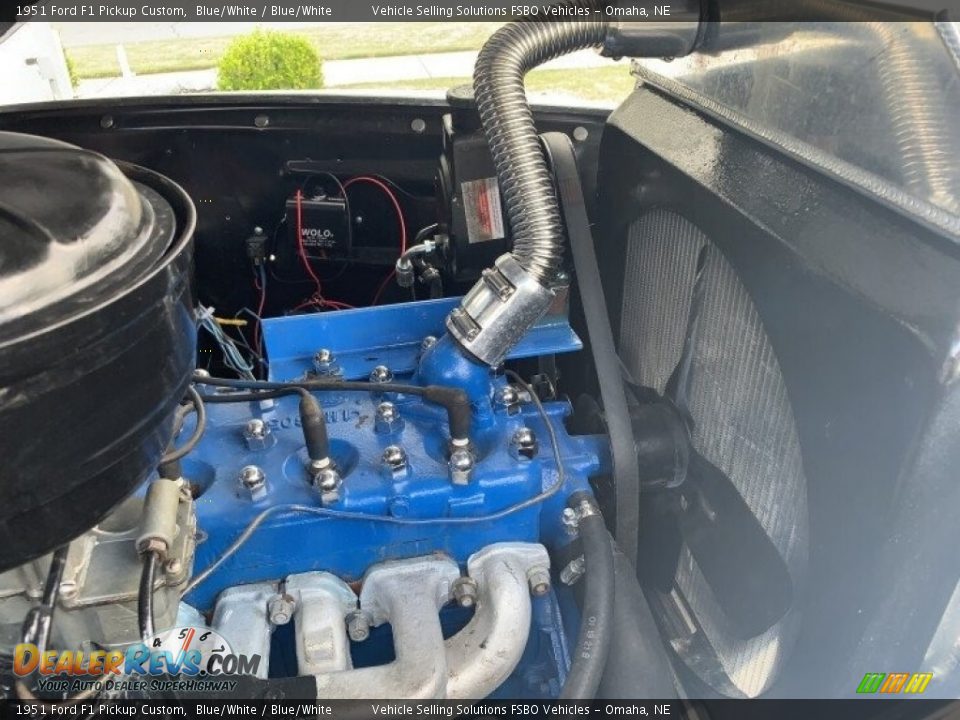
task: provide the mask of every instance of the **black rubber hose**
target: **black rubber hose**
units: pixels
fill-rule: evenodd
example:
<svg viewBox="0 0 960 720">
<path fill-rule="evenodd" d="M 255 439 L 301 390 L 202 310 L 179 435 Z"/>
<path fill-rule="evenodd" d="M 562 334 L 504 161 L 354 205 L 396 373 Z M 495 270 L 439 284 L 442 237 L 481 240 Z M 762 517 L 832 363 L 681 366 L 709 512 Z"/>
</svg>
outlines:
<svg viewBox="0 0 960 720">
<path fill-rule="evenodd" d="M 153 606 L 153 589 L 154 579 L 158 562 L 158 554 L 154 552 L 146 552 L 143 557 L 143 563 L 138 592 L 138 625 L 141 637 L 145 642 L 152 638 L 155 633 Z"/>
<path fill-rule="evenodd" d="M 570 497 L 568 504 L 580 512 L 579 531 L 585 561 L 584 598 L 580 628 L 569 674 L 559 696 L 563 700 L 589 700 L 595 697 L 603 676 L 612 642 L 614 613 L 615 577 L 611 539 L 594 498 L 586 493 L 576 493 Z"/>
<path fill-rule="evenodd" d="M 65 545 L 55 550 L 52 556 L 40 603 L 29 610 L 25 619 L 22 630 L 22 642 L 35 644 L 41 653 L 47 648 L 53 616 L 56 606 L 60 588 L 65 569 L 69 545 Z"/>
<path fill-rule="evenodd" d="M 468 396 L 458 388 L 432 385 L 424 386 L 394 383 L 373 383 L 362 381 L 347 381 L 332 379 L 314 379 L 290 382 L 251 381 L 209 377 L 201 375 L 194 375 L 195 384 L 254 391 L 266 391 L 264 395 L 243 394 L 244 399 L 265 399 L 276 396 L 273 391 L 290 391 L 299 388 L 310 391 L 334 390 L 364 392 L 391 392 L 419 396 L 430 402 L 444 407 L 447 413 L 451 437 L 455 440 L 469 440 L 472 421 L 472 412 Z M 227 402 L 222 399 L 218 399 L 213 402 Z"/>
<path fill-rule="evenodd" d="M 676 699 L 677 693 L 668 653 L 663 643 L 651 610 L 637 578 L 635 568 L 625 554 L 614 546 L 613 556 L 615 583 L 612 641 L 598 697 L 613 699 L 641 698 Z"/>
<path fill-rule="evenodd" d="M 323 410 L 318 400 L 305 391 L 300 400 L 299 409 L 301 424 L 308 456 L 313 461 L 325 460 L 329 457 L 330 451 L 328 433 Z"/>
<path fill-rule="evenodd" d="M 189 439 L 180 447 L 173 449 L 173 441 L 171 441 L 171 448 L 159 461 L 158 466 L 169 465 L 182 459 L 198 445 L 206 427 L 207 416 L 202 397 L 195 387 L 191 385 L 186 389 L 197 417 L 195 430 Z"/>
</svg>

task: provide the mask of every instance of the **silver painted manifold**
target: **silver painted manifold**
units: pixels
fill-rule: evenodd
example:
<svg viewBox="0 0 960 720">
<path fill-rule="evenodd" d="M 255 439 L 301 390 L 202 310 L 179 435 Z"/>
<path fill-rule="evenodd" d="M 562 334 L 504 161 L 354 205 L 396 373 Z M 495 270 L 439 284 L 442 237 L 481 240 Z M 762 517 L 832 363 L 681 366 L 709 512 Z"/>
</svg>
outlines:
<svg viewBox="0 0 960 720">
<path fill-rule="evenodd" d="M 330 573 L 312 572 L 288 577 L 283 590 L 295 603 L 295 633 L 299 674 L 316 677 L 318 697 L 337 699 L 360 699 L 372 696 L 401 699 L 484 699 L 513 672 L 527 644 L 532 612 L 528 573 L 535 568 L 549 568 L 549 557 L 543 545 L 526 543 L 497 543 L 470 556 L 466 569 L 479 588 L 475 615 L 460 632 L 444 641 L 438 612 L 451 598 L 451 586 L 461 576 L 457 564 L 448 558 L 433 556 L 381 563 L 371 568 L 365 575 L 359 598 L 359 609 L 374 627 L 389 622 L 393 632 L 396 659 L 387 665 L 353 669 L 347 632 L 347 616 L 357 611 L 357 597 L 346 583 Z M 220 595 L 214 615 L 214 627 L 232 646 L 236 637 L 247 654 L 260 654 L 263 659 L 258 674 L 267 677 L 271 626 L 267 605 L 279 588 L 274 584 L 261 584 L 231 588 Z"/>
</svg>

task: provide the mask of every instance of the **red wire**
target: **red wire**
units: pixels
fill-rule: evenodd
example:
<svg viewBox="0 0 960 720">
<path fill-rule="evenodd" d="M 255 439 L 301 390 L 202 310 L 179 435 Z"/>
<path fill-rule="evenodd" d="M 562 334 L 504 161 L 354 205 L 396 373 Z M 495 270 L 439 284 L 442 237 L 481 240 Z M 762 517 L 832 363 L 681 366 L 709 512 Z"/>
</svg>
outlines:
<svg viewBox="0 0 960 720">
<path fill-rule="evenodd" d="M 348 188 L 352 185 L 362 182 L 368 183 L 374 185 L 384 192 L 390 200 L 396 212 L 399 223 L 401 240 L 400 244 L 401 254 L 406 251 L 407 241 L 407 233 L 405 221 L 401 206 L 397 197 L 393 191 L 383 182 L 375 177 L 367 176 L 359 176 L 347 180 L 344 184 L 344 189 Z"/>
<path fill-rule="evenodd" d="M 345 189 L 356 183 L 364 182 L 376 186 L 388 196 L 396 212 L 400 227 L 400 256 L 407 250 L 407 231 L 404 217 L 400 203 L 395 193 L 382 181 L 377 178 L 369 176 L 359 176 L 347 180 L 344 184 Z M 389 282 L 395 276 L 395 270 L 391 270 L 379 287 L 375 295 L 371 304 L 376 305 Z"/>
<path fill-rule="evenodd" d="M 318 299 L 322 300 L 322 287 L 321 282 L 309 262 L 305 249 L 302 233 L 302 191 L 298 189 L 296 193 L 296 218 L 298 250 L 304 267 L 309 275 L 315 283 L 317 289 L 315 296 Z"/>
<path fill-rule="evenodd" d="M 261 343 L 261 324 L 265 306 L 266 296 L 266 286 L 260 282 L 255 276 L 255 285 L 260 293 L 260 296 L 257 313 L 257 321 L 254 330 L 254 344 L 262 356 L 263 350 Z"/>
<path fill-rule="evenodd" d="M 392 270 L 384 279 L 377 291 L 372 301 L 372 305 L 376 305 L 379 301 L 381 295 L 388 285 L 390 281 L 395 276 L 395 270 Z"/>
</svg>

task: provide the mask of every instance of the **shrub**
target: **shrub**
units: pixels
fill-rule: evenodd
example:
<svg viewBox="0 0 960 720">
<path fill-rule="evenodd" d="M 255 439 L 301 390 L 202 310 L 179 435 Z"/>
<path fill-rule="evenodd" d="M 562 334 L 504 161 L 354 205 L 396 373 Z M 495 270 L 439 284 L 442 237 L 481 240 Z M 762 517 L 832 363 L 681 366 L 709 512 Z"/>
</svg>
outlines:
<svg viewBox="0 0 960 720">
<path fill-rule="evenodd" d="M 244 90 L 309 89 L 323 87 L 322 60 L 308 40 L 298 36 L 282 32 L 258 29 L 251 34 L 234 39 L 227 48 L 218 65 L 218 89 L 227 91 Z"/>
</svg>

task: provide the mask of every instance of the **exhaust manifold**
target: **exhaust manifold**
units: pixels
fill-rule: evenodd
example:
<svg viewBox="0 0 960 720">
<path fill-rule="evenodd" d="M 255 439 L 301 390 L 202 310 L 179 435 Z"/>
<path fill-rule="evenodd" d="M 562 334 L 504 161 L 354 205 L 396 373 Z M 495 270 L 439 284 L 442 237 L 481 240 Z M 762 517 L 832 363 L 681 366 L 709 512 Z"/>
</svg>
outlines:
<svg viewBox="0 0 960 720">
<path fill-rule="evenodd" d="M 482 699 L 494 691 L 516 667 L 526 647 L 533 609 L 527 573 L 533 569 L 549 569 L 549 557 L 543 545 L 524 543 L 499 543 L 487 547 L 468 558 L 467 574 L 479 587 L 474 616 L 458 634 L 444 640 L 438 612 L 451 599 L 451 587 L 461 577 L 457 564 L 449 558 L 434 556 L 387 562 L 373 566 L 365 575 L 359 598 L 360 610 L 372 626 L 391 624 L 396 659 L 389 664 L 353 669 L 346 620 L 357 611 L 357 597 L 347 584 L 332 574 L 321 572 L 304 573 L 287 577 L 284 591 L 295 604 L 294 618 L 298 672 L 316 678 L 318 697 L 337 699 L 363 699 L 375 691 L 378 696 L 399 699 Z M 272 628 L 266 605 L 276 586 L 261 584 L 226 590 L 217 603 L 215 628 L 228 639 L 244 637 L 244 651 L 269 658 L 269 639 Z M 224 603 L 234 604 L 233 597 L 243 596 L 245 612 L 227 612 Z M 258 674 L 265 678 L 269 669 L 264 662 Z"/>
</svg>

